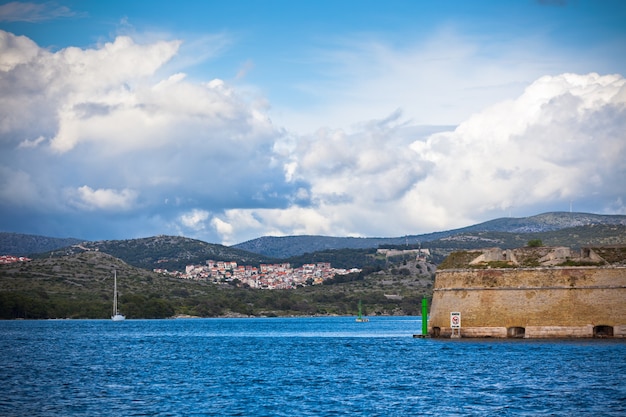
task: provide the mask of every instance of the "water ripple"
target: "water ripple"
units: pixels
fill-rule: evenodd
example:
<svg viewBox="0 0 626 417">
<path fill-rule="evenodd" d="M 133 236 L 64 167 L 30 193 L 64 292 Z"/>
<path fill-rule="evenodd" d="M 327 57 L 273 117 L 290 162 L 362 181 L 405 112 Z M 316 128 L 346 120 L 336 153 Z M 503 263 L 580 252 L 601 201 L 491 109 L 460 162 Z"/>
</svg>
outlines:
<svg viewBox="0 0 626 417">
<path fill-rule="evenodd" d="M 328 416 L 339 415 L 372 416 L 515 416 L 626 415 L 626 340 L 545 341 L 509 340 L 436 340 L 411 338 L 421 324 L 413 318 L 374 318 L 368 323 L 358 324 L 347 318 L 318 318 L 314 319 L 236 319 L 128 321 L 120 324 L 107 321 L 38 321 L 0 322 L 0 385 L 0 416 Z"/>
</svg>

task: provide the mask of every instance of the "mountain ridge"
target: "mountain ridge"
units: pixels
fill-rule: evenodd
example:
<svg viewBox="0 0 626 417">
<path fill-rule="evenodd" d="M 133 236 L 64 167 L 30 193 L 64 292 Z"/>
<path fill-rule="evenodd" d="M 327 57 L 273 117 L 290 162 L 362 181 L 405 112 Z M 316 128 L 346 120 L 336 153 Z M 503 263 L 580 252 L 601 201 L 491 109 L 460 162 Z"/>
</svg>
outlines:
<svg viewBox="0 0 626 417">
<path fill-rule="evenodd" d="M 45 252 L 81 243 L 85 240 L 75 238 L 62 238 L 50 237 L 38 235 L 9 232 L 0 232 L 0 255 L 28 256 L 32 254 Z"/>
<path fill-rule="evenodd" d="M 338 237 L 314 235 L 285 236 L 281 237 L 265 236 L 230 246 L 204 242 L 200 240 L 176 236 L 159 235 L 154 237 L 122 240 L 85 241 L 73 238 L 57 238 L 4 232 L 0 232 L 0 255 L 32 256 L 38 254 L 56 256 L 90 250 L 100 250 L 118 256 L 129 249 L 137 253 L 131 256 L 127 254 L 121 257 L 137 266 L 150 269 L 158 267 L 180 268 L 183 262 L 203 262 L 207 259 L 244 261 L 257 264 L 263 262 L 268 263 L 308 253 L 340 249 L 370 249 L 386 245 L 416 245 L 474 233 L 507 233 L 528 234 L 553 231 L 589 225 L 607 225 L 626 226 L 626 215 L 603 215 L 587 213 L 549 212 L 528 217 L 514 218 L 507 217 L 495 219 L 462 228 L 424 234 L 395 237 Z M 518 236 L 517 242 L 524 244 Z M 490 242 L 488 236 L 484 242 Z"/>
<path fill-rule="evenodd" d="M 384 238 L 372 237 L 374 238 L 335 237 L 307 235 L 277 237 L 265 236 L 231 246 L 236 248 L 273 257 L 284 258 L 300 255 L 304 253 L 333 249 L 364 249 L 376 247 L 383 245 L 414 245 L 441 239 L 470 232 L 491 232 L 532 233 L 554 231 L 569 228 L 594 224 L 613 225 L 626 225 L 626 215 L 603 215 L 588 213 L 548 212 L 532 216 L 517 218 L 506 217 L 491 220 L 478 224 L 452 230 L 423 234 Z M 309 249 L 303 252 L 304 248 Z"/>
<path fill-rule="evenodd" d="M 149 270 L 157 269 L 185 271 L 186 264 L 203 264 L 210 259 L 218 261 L 235 261 L 249 264 L 270 263 L 273 259 L 266 256 L 218 244 L 209 243 L 195 239 L 178 236 L 157 235 L 157 236 L 137 239 L 119 240 L 87 241 L 67 247 L 57 249 L 41 254 L 31 255 L 37 258 L 66 256 L 86 252 L 102 252 L 123 260 L 132 266 Z"/>
</svg>

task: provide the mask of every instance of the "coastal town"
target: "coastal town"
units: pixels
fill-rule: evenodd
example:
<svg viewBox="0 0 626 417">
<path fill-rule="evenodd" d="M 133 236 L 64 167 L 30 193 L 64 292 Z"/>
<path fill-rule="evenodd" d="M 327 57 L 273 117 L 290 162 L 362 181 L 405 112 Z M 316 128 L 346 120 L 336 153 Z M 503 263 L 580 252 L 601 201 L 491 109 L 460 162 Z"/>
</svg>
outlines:
<svg viewBox="0 0 626 417">
<path fill-rule="evenodd" d="M 325 262 L 305 264 L 300 267 L 294 268 L 289 263 L 271 264 L 262 264 L 258 267 L 247 265 L 239 265 L 233 261 L 219 261 L 207 260 L 204 265 L 187 265 L 184 272 L 155 268 L 154 272 L 183 279 L 212 282 L 217 284 L 224 283 L 242 287 L 265 289 L 293 289 L 301 286 L 322 284 L 325 280 L 330 279 L 337 275 L 343 275 L 362 272 L 357 268 L 348 269 L 332 268 L 330 263 Z M 31 261 L 31 259 L 23 256 L 1 255 L 0 264 L 8 264 Z"/>
<path fill-rule="evenodd" d="M 289 263 L 269 264 L 262 264 L 258 267 L 247 265 L 239 265 L 233 261 L 221 261 L 207 260 L 204 265 L 187 265 L 185 271 L 169 271 L 165 269 L 152 269 L 155 272 L 184 279 L 209 281 L 215 283 L 228 283 L 236 286 L 261 289 L 292 289 L 307 285 L 318 285 L 338 275 L 343 275 L 362 272 L 359 268 L 344 269 L 332 267 L 330 263 L 324 262 L 305 264 L 300 267 L 294 268 Z M 392 249 L 378 249 L 376 254 L 388 258 L 396 256 L 415 256 L 418 261 L 426 261 L 430 256 L 430 251 L 421 247 L 417 249 L 404 250 Z"/>
<path fill-rule="evenodd" d="M 272 264 L 262 264 L 258 267 L 247 265 L 239 265 L 233 261 L 221 261 L 207 260 L 204 265 L 187 265 L 184 273 L 179 271 L 169 271 L 165 269 L 154 269 L 155 272 L 184 279 L 209 281 L 215 283 L 229 283 L 237 286 L 262 289 L 293 289 L 301 286 L 322 284 L 324 280 L 332 278 L 336 275 L 344 275 L 361 272 L 359 268 L 345 269 L 332 268 L 330 263 L 321 262 L 319 263 L 305 264 L 300 267 L 294 268 L 288 263 Z"/>
</svg>

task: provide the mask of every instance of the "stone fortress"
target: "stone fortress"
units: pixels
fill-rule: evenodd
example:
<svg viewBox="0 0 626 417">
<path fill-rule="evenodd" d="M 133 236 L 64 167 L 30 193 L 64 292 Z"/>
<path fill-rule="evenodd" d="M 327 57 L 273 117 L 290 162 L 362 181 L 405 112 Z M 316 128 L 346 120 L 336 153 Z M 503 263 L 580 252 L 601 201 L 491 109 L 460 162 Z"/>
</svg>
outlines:
<svg viewBox="0 0 626 417">
<path fill-rule="evenodd" d="M 510 250 L 496 248 L 452 253 L 440 266 L 436 275 L 428 330 L 430 337 L 554 338 L 626 337 L 626 246 L 584 247 L 577 252 L 565 247 L 527 247 Z"/>
</svg>

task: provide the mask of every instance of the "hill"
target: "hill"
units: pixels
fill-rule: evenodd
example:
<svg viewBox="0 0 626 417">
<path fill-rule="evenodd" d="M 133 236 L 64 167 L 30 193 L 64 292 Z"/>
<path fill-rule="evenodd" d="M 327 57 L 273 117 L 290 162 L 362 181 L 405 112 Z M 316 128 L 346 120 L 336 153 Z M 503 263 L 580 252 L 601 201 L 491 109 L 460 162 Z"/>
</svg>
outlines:
<svg viewBox="0 0 626 417">
<path fill-rule="evenodd" d="M 424 240 L 414 240 L 411 246 L 431 249 L 433 264 L 416 260 L 414 254 L 391 257 L 376 253 L 376 248 L 314 250 L 306 245 L 307 238 L 300 239 L 299 256 L 280 260 L 296 264 L 319 262 L 329 262 L 334 266 L 363 268 L 363 272 L 337 276 L 323 285 L 307 286 L 291 290 L 258 290 L 236 287 L 234 283 L 214 284 L 164 276 L 152 272 L 153 268 L 181 270 L 188 264 L 201 264 L 208 260 L 234 260 L 240 264 L 275 263 L 277 259 L 243 250 L 181 237 L 165 236 L 137 239 L 73 243 L 69 246 L 41 254 L 30 262 L 0 265 L 0 318 L 106 318 L 110 316 L 112 297 L 112 271 L 116 269 L 119 280 L 121 311 L 130 318 L 154 318 L 169 317 L 179 314 L 207 317 L 226 316 L 250 316 L 356 314 L 358 301 L 362 300 L 368 314 L 418 314 L 419 302 L 423 296 L 431 297 L 436 264 L 452 251 L 490 247 L 512 248 L 523 246 L 530 240 L 540 239 L 546 245 L 576 247 L 626 244 L 626 216 L 601 216 L 564 213 L 550 213 L 527 219 L 500 219 L 461 229 L 429 235 Z M 383 245 L 384 241 L 406 249 L 408 238 L 372 238 L 368 244 Z M 344 238 L 351 242 L 367 243 L 368 239 Z"/>
<path fill-rule="evenodd" d="M 434 267 L 423 263 L 413 262 L 372 274 L 354 274 L 338 282 L 289 290 L 257 290 L 225 284 L 216 285 L 205 281 L 195 281 L 165 276 L 130 265 L 110 255 L 97 251 L 86 251 L 59 257 L 47 257 L 22 263 L 0 265 L 0 319 L 94 318 L 107 319 L 111 316 L 113 289 L 113 270 L 117 271 L 120 311 L 129 318 L 164 318 L 180 315 L 207 317 L 320 315 L 356 315 L 358 302 L 362 300 L 367 314 L 398 315 L 418 315 L 419 301 L 432 290 Z"/>
<path fill-rule="evenodd" d="M 35 258 L 56 257 L 65 256 L 92 251 L 105 253 L 120 259 L 132 266 L 149 270 L 157 268 L 163 269 L 184 271 L 187 264 L 204 264 L 207 260 L 234 261 L 240 264 L 258 265 L 260 263 L 270 263 L 275 260 L 266 256 L 217 244 L 211 244 L 198 240 L 177 236 L 167 236 L 161 235 L 153 237 L 137 239 L 83 242 L 67 247 L 40 254 L 31 255 Z"/>
<path fill-rule="evenodd" d="M 32 254 L 46 252 L 80 243 L 83 240 L 72 238 L 58 238 L 16 233 L 0 232 L 0 255 L 26 256 Z"/>
<path fill-rule="evenodd" d="M 107 254 L 95 251 L 91 251 L 60 257 L 50 257 L 17 264 L 0 265 L 0 318 L 107 318 L 111 315 L 113 291 L 113 270 L 117 271 L 121 310 L 130 317 L 154 318 L 167 317 L 175 315 L 175 308 L 184 304 L 181 300 L 192 299 L 200 305 L 203 299 L 208 303 L 217 290 L 215 286 L 206 283 L 189 281 L 165 277 L 147 270 L 131 266 L 121 260 Z"/>
<path fill-rule="evenodd" d="M 519 218 L 501 218 L 458 229 L 426 234 L 386 238 L 364 238 L 312 236 L 263 237 L 238 244 L 232 247 L 276 258 L 287 258 L 308 253 L 333 249 L 359 249 L 376 248 L 380 246 L 415 245 L 435 241 L 442 242 L 444 247 L 448 246 L 445 239 L 452 236 L 475 236 L 480 233 L 487 232 L 505 232 L 511 234 L 506 239 L 512 241 L 517 241 L 517 246 L 525 244 L 529 238 L 524 237 L 530 233 L 539 233 L 554 232 L 564 229 L 597 225 L 607 225 L 626 226 L 626 215 L 601 215 L 584 213 L 552 212 L 529 217 Z M 502 239 L 504 235 L 499 235 L 498 239 Z M 437 245 L 427 245 L 432 248 Z"/>
<path fill-rule="evenodd" d="M 496 246 L 505 249 L 511 249 L 524 246 L 530 240 L 541 240 L 545 246 L 563 246 L 575 249 L 585 246 L 595 246 L 622 245 L 626 244 L 626 225 L 614 224 L 593 224 L 542 232 L 513 233 L 507 232 L 487 232 L 483 231 L 465 232 L 428 242 L 423 247 L 444 250 L 476 249 Z"/>
<path fill-rule="evenodd" d="M 586 245 L 603 245 L 626 244 L 626 215 L 600 215 L 580 213 L 546 213 L 526 218 L 503 218 L 459 229 L 428 234 L 389 238 L 362 238 L 314 236 L 264 237 L 230 247 L 177 236 L 160 236 L 138 239 L 83 242 L 76 239 L 67 240 L 36 236 L 5 233 L 1 234 L 9 244 L 5 245 L 5 253 L 22 254 L 37 258 L 75 254 L 87 251 L 98 251 L 112 255 L 136 267 L 152 270 L 156 268 L 181 271 L 189 264 L 202 264 L 209 259 L 235 262 L 245 265 L 258 265 L 262 263 L 290 262 L 294 267 L 306 263 L 329 262 L 336 267 L 347 268 L 380 265 L 380 260 L 374 256 L 377 247 L 413 248 L 420 247 L 429 248 L 434 256 L 431 261 L 438 263 L 453 250 L 473 249 L 494 246 L 509 248 L 524 246 L 529 240 L 538 239 L 551 246 L 566 246 L 574 248 Z M 42 251 L 47 245 L 57 246 L 52 250 Z M 59 247 L 63 243 L 71 243 Z"/>
</svg>

